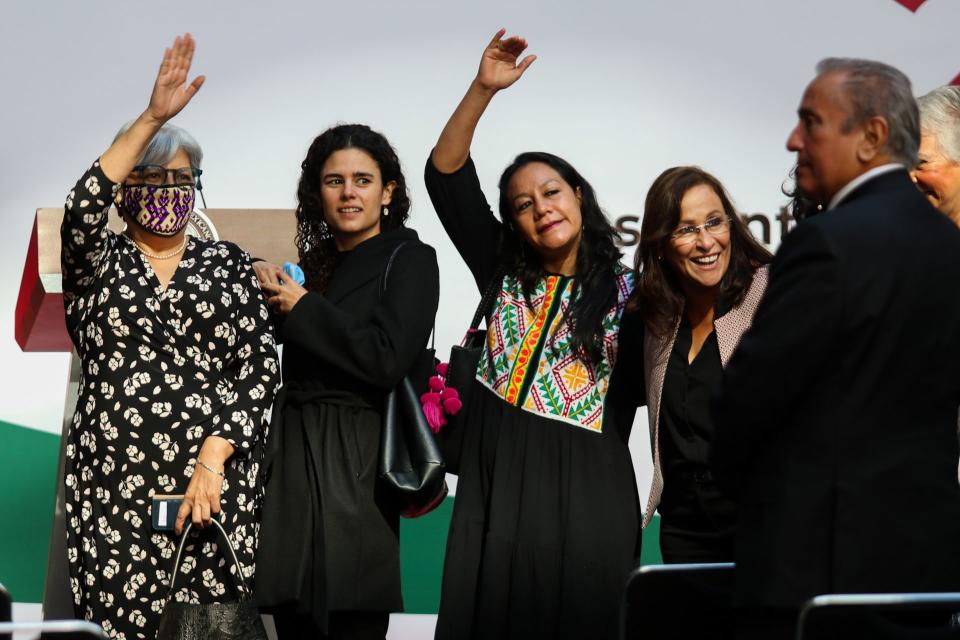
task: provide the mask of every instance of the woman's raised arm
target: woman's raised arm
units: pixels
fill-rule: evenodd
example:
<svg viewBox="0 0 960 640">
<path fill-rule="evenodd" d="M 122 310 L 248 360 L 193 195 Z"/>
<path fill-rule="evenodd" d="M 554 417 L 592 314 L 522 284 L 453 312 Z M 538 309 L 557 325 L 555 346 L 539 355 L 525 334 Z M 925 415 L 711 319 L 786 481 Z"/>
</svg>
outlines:
<svg viewBox="0 0 960 640">
<path fill-rule="evenodd" d="M 189 33 L 175 39 L 173 46 L 165 51 L 148 107 L 126 131 L 118 137 L 110 147 L 79 180 L 66 199 L 64 216 L 61 228 L 61 255 L 65 301 L 68 305 L 94 283 L 108 247 L 107 230 L 107 213 L 120 184 L 124 181 L 162 125 L 184 108 L 203 83 L 204 76 L 197 77 L 190 85 L 185 85 L 195 45 Z"/>
<path fill-rule="evenodd" d="M 462 167 L 467 159 L 476 126 L 491 100 L 497 92 L 510 86 L 519 79 L 537 57 L 530 54 L 518 62 L 520 56 L 527 47 L 527 41 L 522 37 L 514 36 L 504 39 L 505 29 L 500 29 L 484 50 L 477 74 L 465 95 L 445 126 L 432 153 L 432 161 L 437 170 L 443 173 L 452 173 Z"/>
<path fill-rule="evenodd" d="M 122 135 L 118 137 L 106 152 L 101 156 L 100 165 L 107 178 L 116 183 L 122 182 L 134 167 L 153 137 L 163 124 L 172 118 L 186 106 L 204 83 L 205 76 L 197 76 L 190 84 L 186 83 L 196 45 L 191 35 L 187 33 L 176 38 L 171 48 L 166 49 L 157 76 L 148 107 Z"/>
</svg>

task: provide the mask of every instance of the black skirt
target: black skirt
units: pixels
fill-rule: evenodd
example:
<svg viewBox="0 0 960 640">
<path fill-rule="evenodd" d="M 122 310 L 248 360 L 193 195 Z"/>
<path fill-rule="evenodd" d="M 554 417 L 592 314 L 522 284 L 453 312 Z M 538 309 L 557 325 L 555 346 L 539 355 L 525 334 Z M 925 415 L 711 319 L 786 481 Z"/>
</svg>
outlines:
<svg viewBox="0 0 960 640">
<path fill-rule="evenodd" d="M 381 431 L 381 414 L 354 394 L 330 390 L 314 392 L 285 387 L 274 410 L 275 439 L 271 445 L 257 565 L 256 591 L 258 604 L 267 611 L 276 606 L 312 617 L 319 628 L 326 631 L 329 611 L 359 610 L 389 612 L 402 610 L 399 559 L 399 517 L 397 508 L 378 481 L 376 463 Z"/>
<path fill-rule="evenodd" d="M 460 640 L 474 638 L 616 638 L 619 606 L 626 579 L 639 558 L 640 516 L 633 467 L 627 445 L 612 426 L 600 434 L 510 406 L 476 380 L 460 427 L 463 431 L 460 473 L 448 542 L 436 638 Z"/>
</svg>

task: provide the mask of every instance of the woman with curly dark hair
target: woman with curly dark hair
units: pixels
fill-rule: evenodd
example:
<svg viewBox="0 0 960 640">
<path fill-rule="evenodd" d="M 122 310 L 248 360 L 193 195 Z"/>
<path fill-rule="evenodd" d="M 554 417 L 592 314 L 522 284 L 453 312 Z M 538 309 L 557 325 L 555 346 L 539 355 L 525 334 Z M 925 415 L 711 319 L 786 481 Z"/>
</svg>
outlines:
<svg viewBox="0 0 960 640">
<path fill-rule="evenodd" d="M 303 162 L 298 190 L 297 243 L 306 286 L 301 286 L 276 266 L 258 262 L 256 268 L 269 303 L 279 317 L 278 332 L 284 343 L 282 369 L 284 384 L 274 410 L 274 428 L 271 437 L 256 589 L 259 603 L 273 613 L 279 638 L 385 638 L 390 612 L 402 610 L 399 567 L 398 506 L 377 482 L 377 455 L 380 445 L 384 400 L 422 353 L 432 328 L 439 298 L 439 277 L 435 251 L 404 225 L 411 205 L 396 153 L 385 138 L 365 125 L 338 125 L 316 137 Z M 388 284 L 380 295 L 386 266 L 391 259 Z"/>
<path fill-rule="evenodd" d="M 736 504 L 716 487 L 709 468 L 709 449 L 714 429 L 708 400 L 719 391 L 725 365 L 751 321 L 765 286 L 770 253 L 755 240 L 739 216 L 720 181 L 698 167 L 684 166 L 666 169 L 654 182 L 647 194 L 636 261 L 637 285 L 627 308 L 641 319 L 646 328 L 643 355 L 654 473 L 643 524 L 648 525 L 656 508 L 661 513 L 660 546 L 665 563 L 733 561 L 733 537 L 737 513 Z"/>
<path fill-rule="evenodd" d="M 619 602 L 625 579 L 640 557 L 640 513 L 632 461 L 626 444 L 643 384 L 637 377 L 639 359 L 617 359 L 632 334 L 620 320 L 633 280 L 630 269 L 620 263 L 614 230 L 605 217 L 589 182 L 566 161 L 546 152 L 521 153 L 501 175 L 498 219 L 491 213 L 469 154 L 475 127 L 494 94 L 514 83 L 534 60 L 532 55 L 517 63 L 527 43 L 499 32 L 486 47 L 477 76 L 441 134 L 426 167 L 426 184 L 439 218 L 481 289 L 493 293 L 484 352 L 456 428 L 439 433 L 459 477 L 448 543 L 436 637 L 461 640 L 475 638 L 613 638 L 617 636 Z"/>
</svg>

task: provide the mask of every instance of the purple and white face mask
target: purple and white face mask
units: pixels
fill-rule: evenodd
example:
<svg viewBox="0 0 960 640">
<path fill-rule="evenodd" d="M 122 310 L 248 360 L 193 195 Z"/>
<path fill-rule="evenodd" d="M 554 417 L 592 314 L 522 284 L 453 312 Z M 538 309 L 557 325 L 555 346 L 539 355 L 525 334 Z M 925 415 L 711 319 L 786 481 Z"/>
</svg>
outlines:
<svg viewBox="0 0 960 640">
<path fill-rule="evenodd" d="M 134 221 L 147 232 L 162 236 L 173 236 L 180 232 L 186 224 L 195 202 L 195 191 L 193 185 L 173 186 L 133 185 L 122 185 L 122 199 L 118 206 L 119 210 L 125 217 Z"/>
</svg>

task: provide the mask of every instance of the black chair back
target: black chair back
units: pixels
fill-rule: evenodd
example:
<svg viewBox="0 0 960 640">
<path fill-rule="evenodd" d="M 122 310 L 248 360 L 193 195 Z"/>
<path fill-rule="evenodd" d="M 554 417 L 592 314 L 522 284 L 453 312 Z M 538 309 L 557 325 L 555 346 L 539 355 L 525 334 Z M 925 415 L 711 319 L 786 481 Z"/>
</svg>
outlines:
<svg viewBox="0 0 960 640">
<path fill-rule="evenodd" d="M 878 640 L 935 640 L 960 639 L 960 593 L 922 593 L 918 594 L 845 594 L 817 596 L 806 603 L 801 610 L 797 628 L 797 640 L 826 640 L 830 639 L 857 640 L 863 639 Z"/>
<path fill-rule="evenodd" d="M 14 637 L 20 640 L 109 640 L 107 635 L 99 625 L 87 621 L 73 620 L 64 620 L 62 621 L 53 621 L 18 623 L 7 622 L 0 624 L 0 637 Z"/>
<path fill-rule="evenodd" d="M 621 611 L 621 636 L 624 640 L 643 639 L 667 640 L 672 639 L 707 638 L 718 640 L 734 637 L 734 611 L 732 605 L 734 563 L 698 564 L 647 565 L 637 568 L 628 579 Z"/>
<path fill-rule="evenodd" d="M 0 622 L 8 622 L 12 621 L 12 600 L 8 591 L 1 582 L 0 585 Z"/>
</svg>

